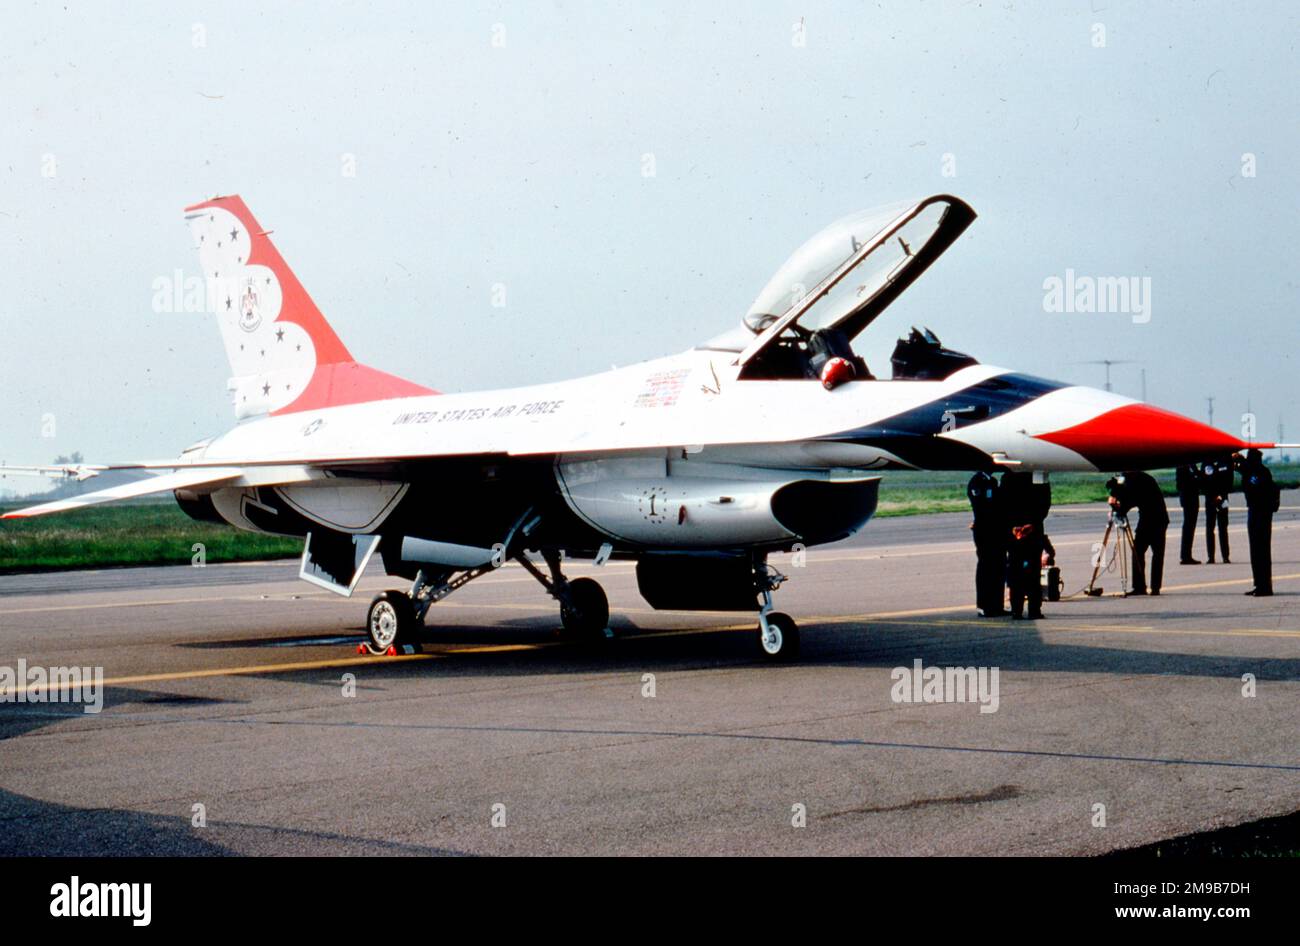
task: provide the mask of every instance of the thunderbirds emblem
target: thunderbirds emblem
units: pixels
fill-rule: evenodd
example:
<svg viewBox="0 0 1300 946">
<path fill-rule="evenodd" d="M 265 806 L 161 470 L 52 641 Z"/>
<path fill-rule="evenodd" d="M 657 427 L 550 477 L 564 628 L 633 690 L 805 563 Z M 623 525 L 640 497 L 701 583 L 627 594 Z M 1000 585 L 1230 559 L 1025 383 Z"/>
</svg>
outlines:
<svg viewBox="0 0 1300 946">
<path fill-rule="evenodd" d="M 253 279 L 246 280 L 244 290 L 240 298 L 240 313 L 239 326 L 246 332 L 253 332 L 258 328 L 262 320 L 260 309 L 259 298 L 255 289 Z"/>
</svg>

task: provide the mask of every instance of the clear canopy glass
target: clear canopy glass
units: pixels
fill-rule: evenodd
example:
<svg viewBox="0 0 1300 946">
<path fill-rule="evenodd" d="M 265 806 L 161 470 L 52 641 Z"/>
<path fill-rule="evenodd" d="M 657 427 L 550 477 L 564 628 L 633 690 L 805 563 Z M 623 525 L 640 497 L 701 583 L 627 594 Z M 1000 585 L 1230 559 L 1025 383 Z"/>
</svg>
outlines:
<svg viewBox="0 0 1300 946">
<path fill-rule="evenodd" d="M 757 333 L 814 293 L 820 295 L 797 320 L 802 328 L 813 331 L 833 325 L 869 302 L 915 259 L 916 254 L 938 230 L 949 205 L 931 202 L 895 230 L 884 243 L 867 254 L 830 287 L 823 286 L 868 245 L 915 208 L 915 204 L 903 203 L 856 213 L 833 223 L 797 249 L 762 290 L 745 316 L 745 325 Z"/>
<path fill-rule="evenodd" d="M 798 248 L 765 285 L 745 315 L 742 324 L 705 344 L 703 348 L 743 352 L 745 363 L 754 360 L 763 349 L 808 337 L 830 327 L 847 339 L 853 339 L 946 250 L 975 218 L 974 212 L 965 202 L 949 195 L 938 195 L 916 202 L 904 202 L 858 212 L 832 223 Z"/>
<path fill-rule="evenodd" d="M 857 253 L 870 241 L 912 205 L 905 202 L 856 212 L 840 219 L 821 230 L 798 248 L 773 275 L 762 289 L 745 315 L 745 322 L 752 331 L 761 331 L 772 318 L 782 315 Z"/>
</svg>

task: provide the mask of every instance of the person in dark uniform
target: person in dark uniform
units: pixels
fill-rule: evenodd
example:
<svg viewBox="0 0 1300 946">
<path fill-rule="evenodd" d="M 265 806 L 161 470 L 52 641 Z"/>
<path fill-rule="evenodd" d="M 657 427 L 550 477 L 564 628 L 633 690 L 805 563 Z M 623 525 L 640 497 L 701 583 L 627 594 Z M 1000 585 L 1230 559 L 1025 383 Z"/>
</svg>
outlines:
<svg viewBox="0 0 1300 946">
<path fill-rule="evenodd" d="M 1217 524 L 1220 546 L 1223 564 L 1230 564 L 1230 556 L 1228 534 L 1229 515 L 1228 510 L 1228 498 L 1233 486 L 1233 465 L 1228 459 L 1204 463 L 1202 467 L 1202 480 L 1206 498 L 1206 521 L 1207 563 L 1213 564 L 1215 560 L 1215 529 Z"/>
<path fill-rule="evenodd" d="M 1176 475 L 1176 484 L 1183 515 L 1180 550 L 1180 565 L 1201 564 L 1193 556 L 1194 540 L 1199 518 L 1200 506 L 1200 487 L 1197 466 L 1190 465 L 1177 468 Z"/>
<path fill-rule="evenodd" d="M 977 555 L 976 574 L 976 602 L 980 617 L 992 617 L 1005 615 L 1004 601 L 1007 565 L 1007 529 L 1000 487 L 995 477 L 990 473 L 981 471 L 974 474 L 968 483 L 967 495 L 971 505 L 973 518 L 971 527 Z"/>
<path fill-rule="evenodd" d="M 1011 614 L 1013 618 L 1042 619 L 1042 598 L 1041 567 L 1043 548 L 1044 524 L 1051 507 L 1051 488 L 1048 482 L 1035 483 L 1031 473 L 1007 472 L 1002 477 L 1002 493 L 1009 536 L 1008 554 Z M 1028 615 L 1023 612 L 1027 600 Z"/>
<path fill-rule="evenodd" d="M 1138 509 L 1139 519 L 1135 534 L 1132 555 L 1133 596 L 1148 594 L 1145 553 L 1151 551 L 1151 564 L 1149 594 L 1158 597 L 1162 584 L 1164 551 L 1169 520 L 1165 499 L 1158 482 L 1149 474 L 1141 471 L 1131 471 L 1111 482 L 1113 502 L 1120 515 L 1126 516 L 1133 507 Z"/>
<path fill-rule="evenodd" d="M 1240 465 L 1243 492 L 1247 506 L 1247 524 L 1250 558 L 1254 587 L 1244 594 L 1260 597 L 1272 596 L 1271 559 L 1271 530 L 1272 516 L 1280 507 L 1280 492 L 1263 461 L 1261 451 L 1251 448 Z"/>
</svg>

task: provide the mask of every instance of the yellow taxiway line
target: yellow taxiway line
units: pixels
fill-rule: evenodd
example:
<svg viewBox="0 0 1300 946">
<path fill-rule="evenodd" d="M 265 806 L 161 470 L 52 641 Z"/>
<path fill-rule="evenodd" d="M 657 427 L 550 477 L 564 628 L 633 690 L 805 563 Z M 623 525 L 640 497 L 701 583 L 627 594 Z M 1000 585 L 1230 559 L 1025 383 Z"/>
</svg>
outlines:
<svg viewBox="0 0 1300 946">
<path fill-rule="evenodd" d="M 258 675 L 324 669 L 337 669 L 355 666 L 376 666 L 383 663 L 419 662 L 444 658 L 460 654 L 494 653 L 533 650 L 554 646 L 559 642 L 541 642 L 529 644 L 508 644 L 459 647 L 445 651 L 388 656 L 365 656 L 230 667 L 136 675 L 106 678 L 102 682 L 102 686 L 120 686 L 219 677 Z M 40 693 L 52 687 L 36 684 L 25 687 L 26 694 Z M 80 686 L 61 685 L 59 689 L 82 689 L 84 685 Z"/>
</svg>

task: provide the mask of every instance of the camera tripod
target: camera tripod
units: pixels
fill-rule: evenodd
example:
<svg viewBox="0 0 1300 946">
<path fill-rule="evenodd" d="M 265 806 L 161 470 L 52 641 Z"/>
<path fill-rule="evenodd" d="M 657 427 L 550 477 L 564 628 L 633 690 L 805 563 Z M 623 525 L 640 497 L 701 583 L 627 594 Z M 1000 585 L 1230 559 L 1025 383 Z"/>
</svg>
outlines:
<svg viewBox="0 0 1300 946">
<path fill-rule="evenodd" d="M 1103 592 L 1102 588 L 1095 585 L 1102 568 L 1110 569 L 1105 556 L 1113 536 L 1112 560 L 1118 559 L 1121 584 L 1121 589 L 1125 594 L 1130 590 L 1129 577 L 1130 563 L 1134 545 L 1134 534 L 1126 517 L 1113 509 L 1109 512 L 1107 524 L 1100 547 L 1096 553 L 1093 572 L 1085 593 L 1089 596 L 1100 596 Z"/>
</svg>

